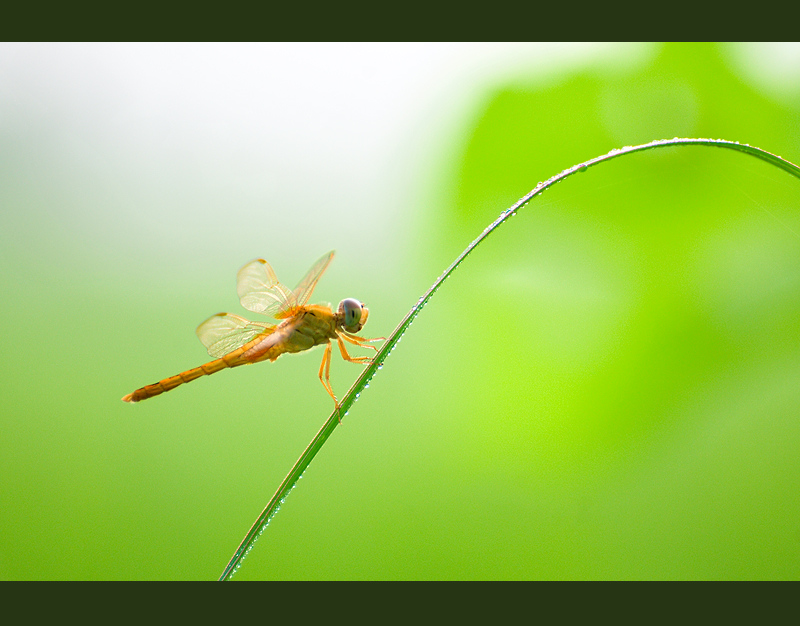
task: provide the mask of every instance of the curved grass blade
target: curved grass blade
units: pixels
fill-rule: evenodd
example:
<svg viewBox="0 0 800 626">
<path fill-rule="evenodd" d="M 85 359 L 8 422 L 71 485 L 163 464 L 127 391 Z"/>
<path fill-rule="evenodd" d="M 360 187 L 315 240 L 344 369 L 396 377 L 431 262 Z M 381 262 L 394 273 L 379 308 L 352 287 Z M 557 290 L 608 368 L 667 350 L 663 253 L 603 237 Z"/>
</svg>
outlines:
<svg viewBox="0 0 800 626">
<path fill-rule="evenodd" d="M 501 224 L 532 199 L 557 183 L 578 172 L 582 172 L 595 165 L 631 153 L 681 145 L 695 145 L 730 149 L 750 155 L 765 161 L 800 179 L 800 167 L 778 156 L 756 147 L 720 139 L 675 138 L 664 140 L 659 140 L 636 146 L 627 146 L 589 160 L 572 167 L 541 183 L 506 210 L 475 239 L 444 272 L 410 310 L 381 348 L 370 365 L 365 369 L 343 399 L 340 409 L 332 413 L 290 471 L 242 541 L 218 580 L 230 579 L 240 567 L 242 561 L 276 513 L 307 467 L 340 422 L 340 416 L 345 416 L 352 405 L 358 398 L 418 314 L 442 284 L 474 249 Z"/>
</svg>

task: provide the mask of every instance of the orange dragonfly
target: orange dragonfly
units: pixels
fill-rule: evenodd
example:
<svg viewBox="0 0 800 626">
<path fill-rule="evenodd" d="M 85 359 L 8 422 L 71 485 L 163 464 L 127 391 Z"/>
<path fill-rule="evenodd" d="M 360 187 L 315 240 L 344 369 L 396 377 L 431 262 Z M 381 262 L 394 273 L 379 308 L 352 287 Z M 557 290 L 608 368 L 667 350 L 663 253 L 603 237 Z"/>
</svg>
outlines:
<svg viewBox="0 0 800 626">
<path fill-rule="evenodd" d="M 335 254 L 332 250 L 318 260 L 293 291 L 280 283 L 270 265 L 261 258 L 243 266 L 237 275 L 237 290 L 242 306 L 249 311 L 270 315 L 281 322 L 277 324 L 250 321 L 233 313 L 218 313 L 197 326 L 196 333 L 214 360 L 200 366 L 138 389 L 122 398 L 124 402 L 137 402 L 160 394 L 205 375 L 209 375 L 225 369 L 266 360 L 275 361 L 282 353 L 298 353 L 319 345 L 326 345 L 319 373 L 319 379 L 339 409 L 339 403 L 330 384 L 331 340 L 336 340 L 344 360 L 355 363 L 371 363 L 371 356 L 350 357 L 344 342 L 378 351 L 376 347 L 368 344 L 385 338 L 366 339 L 355 334 L 367 323 L 368 309 L 363 303 L 351 298 L 341 301 L 336 313 L 327 305 L 306 305 L 314 288 Z"/>
</svg>

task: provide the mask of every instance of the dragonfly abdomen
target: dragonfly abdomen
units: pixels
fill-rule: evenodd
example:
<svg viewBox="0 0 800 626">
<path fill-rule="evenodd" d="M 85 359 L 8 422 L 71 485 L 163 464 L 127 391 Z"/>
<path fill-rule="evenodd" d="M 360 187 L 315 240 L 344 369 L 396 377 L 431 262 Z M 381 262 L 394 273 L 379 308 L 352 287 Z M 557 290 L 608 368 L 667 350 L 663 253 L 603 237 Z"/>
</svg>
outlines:
<svg viewBox="0 0 800 626">
<path fill-rule="evenodd" d="M 122 401 L 134 403 L 152 397 L 156 396 L 173 389 L 182 384 L 187 383 L 206 375 L 210 375 L 226 368 L 238 366 L 246 363 L 248 361 L 243 361 L 237 358 L 231 358 L 232 354 L 215 360 L 152 384 L 141 388 L 123 397 Z"/>
</svg>

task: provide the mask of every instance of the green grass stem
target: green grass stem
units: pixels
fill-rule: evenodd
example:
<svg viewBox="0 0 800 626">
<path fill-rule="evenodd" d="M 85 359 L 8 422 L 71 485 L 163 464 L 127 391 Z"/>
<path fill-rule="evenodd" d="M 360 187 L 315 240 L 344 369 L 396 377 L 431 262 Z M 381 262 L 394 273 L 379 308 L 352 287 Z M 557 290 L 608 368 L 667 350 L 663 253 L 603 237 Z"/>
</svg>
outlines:
<svg viewBox="0 0 800 626">
<path fill-rule="evenodd" d="M 219 579 L 224 580 L 232 578 L 255 543 L 313 459 L 355 402 L 374 376 L 418 314 L 442 284 L 476 247 L 499 226 L 536 196 L 575 173 L 582 172 L 600 163 L 629 154 L 655 149 L 688 145 L 722 148 L 738 151 L 763 160 L 800 179 L 800 168 L 781 157 L 749 145 L 718 139 L 672 138 L 614 150 L 574 166 L 539 184 L 531 191 L 507 209 L 476 238 L 441 275 L 411 309 L 383 345 L 372 362 L 362 373 L 342 400 L 340 409 L 331 414 L 282 482 L 263 511 L 258 517 L 236 550 Z"/>
</svg>

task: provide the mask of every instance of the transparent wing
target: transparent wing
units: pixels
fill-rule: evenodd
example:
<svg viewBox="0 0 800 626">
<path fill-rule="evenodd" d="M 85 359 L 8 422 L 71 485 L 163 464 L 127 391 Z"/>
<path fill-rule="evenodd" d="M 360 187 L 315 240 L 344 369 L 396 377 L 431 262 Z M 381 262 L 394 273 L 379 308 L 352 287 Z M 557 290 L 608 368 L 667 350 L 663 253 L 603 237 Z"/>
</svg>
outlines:
<svg viewBox="0 0 800 626">
<path fill-rule="evenodd" d="M 308 272 L 304 278 L 299 282 L 293 293 L 297 306 L 302 306 L 307 303 L 318 281 L 330 263 L 336 251 L 330 251 L 316 262 Z"/>
<path fill-rule="evenodd" d="M 280 319 L 286 317 L 297 305 L 294 293 L 287 287 L 279 282 L 271 266 L 264 259 L 257 259 L 241 268 L 237 275 L 237 290 L 242 306 L 248 310 L 255 312 L 273 316 Z"/>
<path fill-rule="evenodd" d="M 196 330 L 197 336 L 206 347 L 210 356 L 219 358 L 246 344 L 258 335 L 267 331 L 274 330 L 275 326 L 267 323 L 253 322 L 239 316 L 229 313 L 220 313 L 211 317 L 198 326 Z"/>
</svg>

